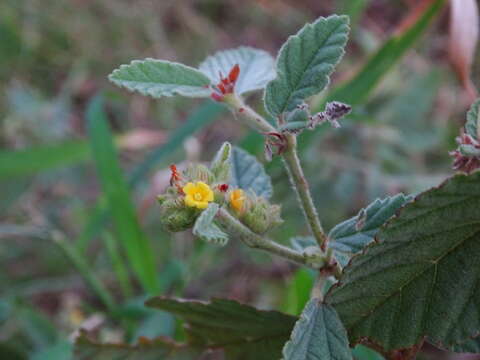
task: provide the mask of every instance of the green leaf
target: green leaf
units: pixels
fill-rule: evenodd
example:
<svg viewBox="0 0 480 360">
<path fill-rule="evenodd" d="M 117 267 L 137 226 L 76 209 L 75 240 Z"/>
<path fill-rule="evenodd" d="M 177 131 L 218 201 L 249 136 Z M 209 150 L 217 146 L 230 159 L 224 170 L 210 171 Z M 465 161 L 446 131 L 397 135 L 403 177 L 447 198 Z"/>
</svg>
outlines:
<svg viewBox="0 0 480 360">
<path fill-rule="evenodd" d="M 176 344 L 163 338 L 159 338 L 150 340 L 144 338 L 137 345 L 117 344 L 105 344 L 97 343 L 91 340 L 82 332 L 76 341 L 75 346 L 74 360 L 160 360 L 195 360 L 199 359 L 202 351 L 193 347 L 185 346 Z"/>
<path fill-rule="evenodd" d="M 328 97 L 327 102 L 335 100 L 353 105 L 362 103 L 367 99 L 371 92 L 380 82 L 380 81 L 390 70 L 417 41 L 424 33 L 434 18 L 440 11 L 443 7 L 445 0 L 435 0 L 414 23 L 406 29 L 406 31 L 394 33 L 389 40 L 385 42 L 353 78 L 337 88 Z M 318 107 L 320 110 L 323 106 Z"/>
<path fill-rule="evenodd" d="M 243 189 L 247 191 L 251 190 L 259 196 L 261 196 L 267 199 L 272 196 L 273 190 L 270 177 L 266 173 L 263 165 L 256 160 L 256 158 L 244 150 L 234 146 L 232 155 L 231 172 L 231 179 L 230 186 Z"/>
<path fill-rule="evenodd" d="M 209 57 L 200 64 L 199 69 L 207 76 L 208 76 L 213 84 L 218 84 L 220 81 L 220 73 L 223 77 L 227 76 L 234 65 L 238 64 L 240 68 L 240 73 L 235 86 L 235 90 L 238 94 L 242 94 L 248 92 L 265 88 L 268 82 L 275 78 L 275 65 L 273 57 L 265 51 L 249 47 L 239 47 L 239 48 L 220 51 Z"/>
<path fill-rule="evenodd" d="M 205 302 L 186 300 L 178 300 L 158 297 L 147 301 L 146 305 L 155 308 L 170 312 L 180 317 L 186 324 L 186 331 L 198 343 L 203 343 L 212 348 L 224 348 L 227 360 L 245 359 L 266 360 L 279 359 L 281 355 L 281 349 L 288 338 L 297 318 L 274 311 L 262 311 L 235 301 L 223 299 L 214 299 L 210 302 Z"/>
<path fill-rule="evenodd" d="M 306 306 L 295 326 L 291 335 L 291 339 L 286 343 L 283 352 L 284 360 L 313 360 L 324 359 L 347 360 L 352 360 L 352 356 L 349 347 L 347 334 L 336 312 L 333 307 L 320 303 L 318 299 L 312 299 Z"/>
<path fill-rule="evenodd" d="M 34 173 L 59 167 L 75 164 L 88 159 L 90 154 L 90 150 L 88 144 L 84 141 L 70 141 L 68 142 L 53 145 L 39 146 L 20 150 L 6 151 L 0 151 L 0 178 L 8 178 L 34 174 Z"/>
<path fill-rule="evenodd" d="M 357 216 L 347 220 L 335 226 L 330 232 L 328 236 L 330 240 L 329 246 L 334 249 L 337 256 L 340 261 L 342 266 L 346 266 L 345 259 L 348 261 L 351 256 L 363 250 L 366 245 L 374 240 L 374 238 L 381 226 L 384 224 L 411 198 L 402 194 L 380 200 L 376 200 L 364 209 L 361 210 Z"/>
<path fill-rule="evenodd" d="M 214 222 L 214 219 L 219 209 L 219 205 L 215 203 L 210 203 L 206 209 L 199 215 L 195 222 L 193 229 L 193 234 L 202 240 L 210 243 L 214 243 L 223 246 L 228 242 L 228 235 L 221 230 Z"/>
<path fill-rule="evenodd" d="M 152 59 L 146 59 L 144 60 L 135 60 L 127 65 L 122 65 L 109 75 L 109 79 L 117 85 L 132 91 L 137 91 L 144 95 L 148 95 L 157 98 L 164 96 L 182 95 L 188 97 L 209 97 L 210 91 L 208 88 L 210 81 L 203 73 L 193 68 L 178 63 L 174 63 L 167 61 Z"/>
<path fill-rule="evenodd" d="M 232 147 L 230 143 L 224 142 L 212 161 L 211 168 L 212 173 L 215 177 L 215 181 L 219 183 L 228 183 L 230 180 L 231 167 Z"/>
<path fill-rule="evenodd" d="M 108 124 L 102 107 L 103 103 L 102 98 L 97 96 L 90 103 L 87 110 L 87 126 L 93 155 L 103 190 L 106 196 L 109 208 L 115 224 L 118 238 L 124 246 L 131 265 L 145 289 L 152 294 L 157 288 L 155 263 L 148 239 L 141 229 L 134 206 L 131 200 L 128 185 L 123 176 Z"/>
<path fill-rule="evenodd" d="M 313 23 L 305 25 L 297 34 L 290 37 L 280 50 L 277 62 L 277 78 L 268 84 L 265 93 L 265 106 L 272 116 L 276 117 L 285 112 L 293 110 L 307 98 L 320 92 L 328 85 L 330 75 L 333 71 L 335 66 L 340 60 L 344 53 L 344 48 L 348 39 L 349 19 L 345 16 L 333 15 L 327 18 L 321 17 Z"/>
<path fill-rule="evenodd" d="M 327 294 L 327 302 L 335 307 L 347 330 L 353 345 L 362 339 L 371 341 L 387 351 L 403 348 L 409 348 L 417 344 L 426 336 L 435 344 L 449 349 L 477 334 L 480 327 L 478 308 L 480 301 L 480 268 L 477 263 L 480 253 L 480 172 L 470 176 L 458 175 L 450 179 L 439 187 L 425 192 L 404 207 L 397 217 L 391 220 L 377 235 L 377 242 L 368 245 L 361 255 L 355 256 L 346 268 L 338 285 Z"/>
<path fill-rule="evenodd" d="M 467 114 L 467 121 L 465 125 L 465 129 L 467 134 L 471 136 L 474 140 L 480 141 L 480 131 L 478 127 L 480 123 L 480 99 L 478 99 L 471 105 L 470 109 Z"/>
</svg>

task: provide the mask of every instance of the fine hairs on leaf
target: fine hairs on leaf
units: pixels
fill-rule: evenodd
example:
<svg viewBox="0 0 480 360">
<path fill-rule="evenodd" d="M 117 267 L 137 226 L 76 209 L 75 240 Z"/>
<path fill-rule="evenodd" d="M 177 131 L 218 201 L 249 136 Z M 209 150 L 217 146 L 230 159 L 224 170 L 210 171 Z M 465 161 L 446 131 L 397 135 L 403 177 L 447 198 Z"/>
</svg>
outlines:
<svg viewBox="0 0 480 360">
<path fill-rule="evenodd" d="M 271 360 L 280 358 L 282 348 L 288 338 L 297 319 L 296 317 L 288 315 L 275 311 L 264 311 L 232 300 L 222 299 L 213 299 L 209 302 L 190 300 L 157 297 L 147 301 L 146 306 L 169 312 L 181 318 L 185 324 L 185 329 L 191 342 L 215 349 L 223 349 L 226 360 L 252 359 L 259 360 Z"/>
<path fill-rule="evenodd" d="M 467 113 L 467 120 L 465 126 L 466 133 L 476 140 L 480 142 L 480 98 L 471 105 L 470 109 Z"/>
<path fill-rule="evenodd" d="M 397 195 L 383 199 L 378 199 L 360 211 L 356 217 L 347 220 L 337 225 L 329 232 L 330 246 L 334 250 L 336 255 L 342 266 L 346 265 L 351 256 L 362 251 L 367 244 L 373 241 L 381 226 L 387 222 L 402 206 L 408 202 L 411 198 L 402 194 Z"/>
<path fill-rule="evenodd" d="M 218 84 L 221 80 L 221 76 L 226 76 L 235 65 L 239 65 L 240 69 L 240 73 L 235 86 L 235 90 L 239 95 L 252 91 L 262 89 L 266 86 L 268 82 L 275 78 L 275 66 L 273 57 L 266 51 L 243 46 L 238 48 L 220 51 L 213 55 L 206 58 L 199 66 L 199 70 L 205 74 L 210 79 L 213 84 Z"/>
<path fill-rule="evenodd" d="M 143 95 L 147 95 L 156 98 L 164 96 L 169 96 L 180 95 L 188 97 L 207 97 L 211 94 L 209 88 L 210 83 L 210 79 L 200 71 L 182 64 L 161 60 L 149 59 L 143 60 L 135 60 L 127 65 L 122 65 L 109 75 L 109 79 L 114 83 L 131 91 L 137 91 Z"/>
<path fill-rule="evenodd" d="M 308 302 L 303 311 L 292 332 L 290 340 L 286 343 L 283 352 L 283 360 L 315 360 L 322 359 L 353 360 L 348 341 L 347 334 L 333 307 L 322 303 L 318 299 L 314 298 Z"/>
<path fill-rule="evenodd" d="M 347 16 L 333 15 L 327 18 L 322 17 L 313 23 L 305 25 L 297 34 L 290 37 L 280 50 L 277 61 L 277 78 L 268 84 L 265 93 L 265 104 L 266 108 L 272 116 L 276 117 L 288 111 L 292 111 L 306 99 L 322 91 L 329 84 L 329 77 L 335 66 L 343 56 L 349 30 L 349 20 Z"/>
<path fill-rule="evenodd" d="M 228 235 L 221 230 L 214 222 L 215 215 L 218 213 L 219 205 L 215 203 L 211 203 L 200 215 L 195 222 L 193 229 L 193 234 L 202 240 L 222 246 L 226 245 L 228 241 Z"/>
<path fill-rule="evenodd" d="M 273 189 L 270 178 L 266 173 L 263 165 L 258 162 L 256 158 L 248 153 L 244 150 L 234 146 L 231 159 L 231 187 L 238 188 L 248 191 L 249 190 L 253 191 L 256 195 L 261 196 L 267 199 L 271 197 L 273 193 Z"/>
<path fill-rule="evenodd" d="M 362 255 L 356 256 L 346 268 L 339 284 L 332 289 L 327 296 L 327 303 L 334 306 L 349 333 L 351 344 L 366 339 L 387 351 L 415 346 L 427 335 L 431 342 L 449 350 L 479 333 L 480 325 L 477 307 L 480 300 L 480 269 L 478 265 L 480 254 L 480 172 L 470 176 L 460 175 L 454 176 L 439 187 L 425 192 L 404 207 L 398 216 L 377 234 L 377 242 L 368 246 Z"/>
</svg>

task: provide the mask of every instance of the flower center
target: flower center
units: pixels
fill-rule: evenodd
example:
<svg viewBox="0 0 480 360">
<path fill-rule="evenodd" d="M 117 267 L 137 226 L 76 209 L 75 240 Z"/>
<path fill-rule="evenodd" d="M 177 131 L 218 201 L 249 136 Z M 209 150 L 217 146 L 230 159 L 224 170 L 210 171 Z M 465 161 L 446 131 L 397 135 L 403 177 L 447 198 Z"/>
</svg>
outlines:
<svg viewBox="0 0 480 360">
<path fill-rule="evenodd" d="M 195 193 L 194 196 L 193 196 L 196 201 L 201 201 L 203 198 L 201 193 Z"/>
</svg>

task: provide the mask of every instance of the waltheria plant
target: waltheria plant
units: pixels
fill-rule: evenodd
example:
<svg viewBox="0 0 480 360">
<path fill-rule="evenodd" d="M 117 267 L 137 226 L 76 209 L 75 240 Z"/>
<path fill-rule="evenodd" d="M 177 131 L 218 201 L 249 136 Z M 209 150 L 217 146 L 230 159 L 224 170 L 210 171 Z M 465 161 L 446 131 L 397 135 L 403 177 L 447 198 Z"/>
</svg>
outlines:
<svg viewBox="0 0 480 360">
<path fill-rule="evenodd" d="M 160 220 L 166 229 L 173 232 L 191 229 L 197 238 L 218 245 L 226 246 L 229 240 L 239 240 L 249 247 L 265 251 L 317 271 L 317 281 L 309 301 L 299 319 L 278 312 L 258 310 L 231 300 L 215 300 L 208 302 L 155 298 L 146 302 L 148 306 L 174 313 L 185 321 L 189 341 L 183 345 L 161 340 L 147 342 L 126 350 L 164 359 L 197 359 L 215 349 L 223 349 L 226 359 L 283 359 L 288 360 L 353 359 L 350 348 L 360 344 L 373 348 L 388 359 L 413 359 L 424 342 L 455 352 L 480 352 L 480 346 L 480 214 L 480 173 L 474 171 L 480 167 L 480 100 L 472 105 L 464 131 L 459 138 L 459 148 L 453 152 L 455 169 L 464 173 L 453 176 L 437 187 L 413 197 L 400 194 L 373 202 L 355 217 L 339 224 L 328 232 L 322 227 L 297 151 L 298 135 L 322 126 L 340 127 L 342 118 L 351 112 L 350 106 L 339 102 L 326 103 L 322 112 L 312 113 L 308 104 L 308 99 L 326 89 L 331 74 L 343 55 L 349 32 L 349 17 L 333 15 L 306 25 L 283 45 L 275 61 L 267 52 L 247 47 L 221 51 L 209 57 L 196 68 L 177 63 L 154 59 L 136 60 L 115 70 L 109 77 L 112 82 L 127 89 L 157 98 L 168 96 L 205 97 L 224 104 L 235 113 L 234 120 L 243 122 L 263 135 L 266 160 L 281 156 L 311 236 L 293 238 L 291 248 L 280 244 L 269 238 L 269 230 L 282 225 L 281 205 L 271 203 L 272 185 L 263 167 L 252 155 L 225 142 L 209 167 L 197 164 L 180 173 L 172 164 L 170 186 L 159 196 Z M 243 96 L 252 91 L 262 91 L 268 119 L 245 103 Z M 100 353 L 101 346 L 81 337 L 78 344 Z"/>
</svg>

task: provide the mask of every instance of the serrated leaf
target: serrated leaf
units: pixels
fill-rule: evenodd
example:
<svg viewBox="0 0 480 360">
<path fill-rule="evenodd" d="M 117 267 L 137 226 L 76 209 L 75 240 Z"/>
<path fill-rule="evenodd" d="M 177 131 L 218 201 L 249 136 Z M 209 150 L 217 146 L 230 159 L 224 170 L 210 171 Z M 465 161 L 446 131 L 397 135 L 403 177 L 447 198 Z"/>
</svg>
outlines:
<svg viewBox="0 0 480 360">
<path fill-rule="evenodd" d="M 231 175 L 231 186 L 245 190 L 251 190 L 259 196 L 261 196 L 267 199 L 272 196 L 273 190 L 270 177 L 266 173 L 262 164 L 258 162 L 256 158 L 244 150 L 236 147 L 234 147 L 232 152 Z"/>
<path fill-rule="evenodd" d="M 480 120 L 479 115 L 480 117 L 480 99 L 477 99 L 471 106 L 469 111 L 467 113 L 467 121 L 465 125 L 466 133 L 475 139 L 475 140 L 480 141 L 480 130 L 478 127 Z"/>
<path fill-rule="evenodd" d="M 347 360 L 352 360 L 352 356 L 350 350 L 346 331 L 333 307 L 320 303 L 318 299 L 312 299 L 307 304 L 294 328 L 290 339 L 285 345 L 283 352 L 284 360 L 313 360 L 324 359 Z"/>
<path fill-rule="evenodd" d="M 374 240 L 374 238 L 381 226 L 385 224 L 411 197 L 401 194 L 392 197 L 388 197 L 384 199 L 378 199 L 360 211 L 358 215 L 335 226 L 330 232 L 328 236 L 330 240 L 329 246 L 335 250 L 335 253 L 342 266 L 346 266 L 351 256 L 363 250 L 366 245 Z"/>
<path fill-rule="evenodd" d="M 349 30 L 349 20 L 347 16 L 333 15 L 327 18 L 322 17 L 313 23 L 305 25 L 297 34 L 290 37 L 280 50 L 277 62 L 277 78 L 268 84 L 265 93 L 265 105 L 270 114 L 275 117 L 285 112 L 293 110 L 307 98 L 320 92 L 328 85 L 330 75 L 333 71 L 335 66 L 343 56 Z"/>
<path fill-rule="evenodd" d="M 221 80 L 220 75 L 227 76 L 234 65 L 238 64 L 240 68 L 240 73 L 235 86 L 235 91 L 240 94 L 256 90 L 262 89 L 266 86 L 268 82 L 275 78 L 275 66 L 273 57 L 265 51 L 249 47 L 239 47 L 239 48 L 220 51 L 211 56 L 207 57 L 199 66 L 200 71 L 210 78 L 213 84 L 218 84 Z"/>
<path fill-rule="evenodd" d="M 219 205 L 215 203 L 210 203 L 208 207 L 204 210 L 202 212 L 196 220 L 193 229 L 193 234 L 202 240 L 211 243 L 217 244 L 223 247 L 228 241 L 228 235 L 221 230 L 214 222 L 215 215 L 218 213 Z"/>
<path fill-rule="evenodd" d="M 109 79 L 117 85 L 139 93 L 157 98 L 164 96 L 169 96 L 180 95 L 188 97 L 207 97 L 211 94 L 209 89 L 210 81 L 208 77 L 198 70 L 182 64 L 148 58 L 144 60 L 135 60 L 127 65 L 122 65 L 109 75 Z"/>
<path fill-rule="evenodd" d="M 202 351 L 196 347 L 176 344 L 164 338 L 158 338 L 151 340 L 143 338 L 137 345 L 119 344 L 105 343 L 107 344 L 98 343 L 91 340 L 83 333 L 76 339 L 75 347 L 74 360 L 113 360 L 156 360 L 160 359 L 165 360 L 195 360 L 199 359 Z"/>
<path fill-rule="evenodd" d="M 377 235 L 378 241 L 368 246 L 363 254 L 354 257 L 345 269 L 338 285 L 327 294 L 327 302 L 335 307 L 349 334 L 352 345 L 362 339 L 373 342 L 387 351 L 402 348 L 409 348 L 417 344 L 426 336 L 436 345 L 451 348 L 478 333 L 480 322 L 478 306 L 480 302 L 480 268 L 478 264 L 480 253 L 480 172 L 470 176 L 458 175 L 450 179 L 440 186 L 424 193 L 403 208 L 399 215 L 389 222 Z"/>
<path fill-rule="evenodd" d="M 188 300 L 172 299 L 157 297 L 146 302 L 147 306 L 163 310 L 179 316 L 186 324 L 186 331 L 196 342 L 205 344 L 213 348 L 223 348 L 226 355 L 226 360 L 238 360 L 242 359 L 269 360 L 280 358 L 283 345 L 288 339 L 297 318 L 289 315 L 274 311 L 263 311 L 231 300 L 221 299 L 214 299 L 210 302 L 204 302 Z"/>
</svg>

